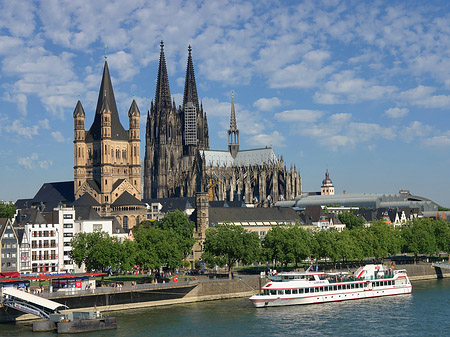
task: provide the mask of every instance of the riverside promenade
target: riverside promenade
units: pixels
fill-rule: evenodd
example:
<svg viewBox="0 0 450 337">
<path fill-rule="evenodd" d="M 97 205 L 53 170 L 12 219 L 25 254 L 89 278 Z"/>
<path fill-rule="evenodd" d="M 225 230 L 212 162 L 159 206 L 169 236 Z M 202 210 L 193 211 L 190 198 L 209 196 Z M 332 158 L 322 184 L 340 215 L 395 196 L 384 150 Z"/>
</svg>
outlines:
<svg viewBox="0 0 450 337">
<path fill-rule="evenodd" d="M 154 284 L 148 283 L 131 285 L 131 282 L 124 282 L 124 286 L 118 287 L 106 286 L 94 289 L 82 290 L 73 290 L 53 292 L 44 291 L 40 296 L 70 307 L 60 312 L 95 310 L 103 312 L 151 307 L 194 302 L 215 300 L 242 297 L 249 297 L 258 291 L 261 280 L 257 275 L 243 275 L 232 280 L 200 276 L 198 280 L 161 283 Z M 16 321 L 36 319 L 35 316 L 14 311 L 8 308 L 0 307 L 0 321 Z"/>
<path fill-rule="evenodd" d="M 225 278 L 218 278 L 213 275 L 208 276 L 201 276 L 196 280 L 161 283 L 154 284 L 148 283 L 131 285 L 131 282 L 125 282 L 122 287 L 105 286 L 95 289 L 73 291 L 45 292 L 41 296 L 68 306 L 70 309 L 62 312 L 96 310 L 103 312 L 161 306 L 194 302 L 207 301 L 243 297 L 249 297 L 259 291 L 260 286 L 265 283 L 268 279 L 260 279 L 258 275 L 237 275 L 232 281 Z M 414 264 L 397 265 L 395 269 L 406 269 L 410 280 L 414 281 L 441 278 L 450 278 L 450 271 L 434 268 L 431 263 L 422 263 Z M 0 321 L 23 320 L 37 319 L 33 315 L 13 313 L 0 306 Z"/>
</svg>

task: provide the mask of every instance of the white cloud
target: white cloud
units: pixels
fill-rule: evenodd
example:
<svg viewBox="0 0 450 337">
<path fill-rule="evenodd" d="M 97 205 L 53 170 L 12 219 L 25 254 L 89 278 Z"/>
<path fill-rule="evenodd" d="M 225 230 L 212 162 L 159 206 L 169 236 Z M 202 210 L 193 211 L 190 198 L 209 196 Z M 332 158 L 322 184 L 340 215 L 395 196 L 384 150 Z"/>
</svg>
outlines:
<svg viewBox="0 0 450 337">
<path fill-rule="evenodd" d="M 273 88 L 286 88 L 290 87 L 299 88 L 309 88 L 317 86 L 322 79 L 333 71 L 334 67 L 330 65 L 325 66 L 324 63 L 330 57 L 330 53 L 324 50 L 314 50 L 316 51 L 311 51 L 304 55 L 302 62 L 290 65 L 278 70 L 272 74 L 269 80 L 269 85 Z"/>
<path fill-rule="evenodd" d="M 282 147 L 286 145 L 284 145 L 285 137 L 281 135 L 278 131 L 275 131 L 270 134 L 264 134 L 266 133 L 258 134 L 253 136 L 248 139 L 248 143 L 253 146 L 265 147 L 266 146 Z"/>
<path fill-rule="evenodd" d="M 57 142 L 63 142 L 67 140 L 65 138 L 60 131 L 53 131 L 55 132 L 51 132 L 51 135 L 53 139 Z"/>
<path fill-rule="evenodd" d="M 330 81 L 326 82 L 321 91 L 314 93 L 314 100 L 319 103 L 324 104 L 356 103 L 368 100 L 372 100 L 387 99 L 399 89 L 394 86 L 384 86 L 376 85 L 369 81 L 362 78 L 355 77 L 354 71 L 346 70 L 332 76 Z"/>
<path fill-rule="evenodd" d="M 38 124 L 40 128 L 44 129 L 48 129 L 50 128 L 49 121 L 48 119 L 43 119 L 45 120 L 38 121 Z"/>
<path fill-rule="evenodd" d="M 23 125 L 21 120 L 15 120 L 11 123 L 13 124 L 3 126 L 4 130 L 10 133 L 14 133 L 18 135 L 26 138 L 31 139 L 33 136 L 38 135 L 39 126 L 38 125 L 34 125 L 30 127 L 29 126 L 25 126 Z"/>
<path fill-rule="evenodd" d="M 254 105 L 257 109 L 265 111 L 271 111 L 275 108 L 281 105 L 281 101 L 276 97 L 272 97 L 274 98 L 263 98 L 259 99 L 253 103 L 253 107 Z"/>
<path fill-rule="evenodd" d="M 419 85 L 418 87 L 404 91 L 399 94 L 399 98 L 406 104 L 407 104 L 429 108 L 448 108 L 450 105 L 450 95 L 434 95 L 436 88 L 428 86 Z"/>
<path fill-rule="evenodd" d="M 391 118 L 400 118 L 404 117 L 408 114 L 409 110 L 406 108 L 401 108 L 395 107 L 397 108 L 390 108 L 386 110 L 384 114 L 388 117 Z"/>
<path fill-rule="evenodd" d="M 280 112 L 275 114 L 275 119 L 276 119 L 283 122 L 314 122 L 321 117 L 322 117 L 323 113 L 322 111 L 318 110 L 303 110 L 299 109 L 301 110 L 288 110 Z"/>
<path fill-rule="evenodd" d="M 423 141 L 426 146 L 440 148 L 450 148 L 450 131 L 448 131 L 444 133 L 444 134 L 425 139 Z"/>
<path fill-rule="evenodd" d="M 39 158 L 38 154 L 34 153 L 30 156 L 26 157 L 19 157 L 17 161 L 18 161 L 18 164 L 29 170 L 33 169 L 36 167 L 43 168 L 41 169 L 46 169 L 50 168 L 53 164 L 53 160 L 39 160 Z"/>
<path fill-rule="evenodd" d="M 417 138 L 421 137 L 425 137 L 429 135 L 432 131 L 432 127 L 428 125 L 424 125 L 423 123 L 416 121 L 410 123 L 410 125 L 403 128 L 399 130 L 399 134 L 401 138 L 407 142 L 410 142 Z"/>
</svg>

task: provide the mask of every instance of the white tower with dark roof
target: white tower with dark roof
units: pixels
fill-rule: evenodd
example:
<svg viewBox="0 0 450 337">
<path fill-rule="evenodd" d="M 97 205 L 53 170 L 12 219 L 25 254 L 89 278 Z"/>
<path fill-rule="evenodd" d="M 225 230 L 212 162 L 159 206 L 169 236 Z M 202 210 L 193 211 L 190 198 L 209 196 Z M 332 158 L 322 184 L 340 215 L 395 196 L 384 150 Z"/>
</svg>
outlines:
<svg viewBox="0 0 450 337">
<path fill-rule="evenodd" d="M 334 186 L 332 180 L 330 179 L 328 169 L 326 171 L 325 178 L 322 182 L 321 191 L 321 195 L 334 195 Z"/>
</svg>

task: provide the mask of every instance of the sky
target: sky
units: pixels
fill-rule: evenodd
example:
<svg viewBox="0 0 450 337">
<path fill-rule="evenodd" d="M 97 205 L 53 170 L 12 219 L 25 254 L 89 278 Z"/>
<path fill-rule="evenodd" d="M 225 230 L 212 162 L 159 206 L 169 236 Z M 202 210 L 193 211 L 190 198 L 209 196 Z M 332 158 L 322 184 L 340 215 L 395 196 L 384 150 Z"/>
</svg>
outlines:
<svg viewBox="0 0 450 337">
<path fill-rule="evenodd" d="M 232 90 L 234 95 L 241 150 L 272 145 L 277 155 L 282 156 L 288 167 L 295 164 L 301 175 L 304 191 L 319 191 L 327 168 L 337 193 L 396 193 L 403 188 L 450 208 L 450 130 L 449 119 L 450 95 L 450 2 L 446 1 L 238 1 L 78 0 L 14 1 L 2 0 L 0 6 L 0 200 L 14 201 L 20 198 L 32 198 L 44 182 L 73 181 L 73 111 L 79 98 L 86 113 L 86 129 L 92 124 L 106 53 L 122 125 L 128 130 L 127 112 L 134 97 L 141 112 L 141 156 L 143 160 L 146 115 L 155 92 L 160 40 L 164 41 L 171 93 L 177 105 L 181 105 L 189 44 L 191 45 L 199 97 L 208 116 L 211 149 L 226 149 Z"/>
</svg>

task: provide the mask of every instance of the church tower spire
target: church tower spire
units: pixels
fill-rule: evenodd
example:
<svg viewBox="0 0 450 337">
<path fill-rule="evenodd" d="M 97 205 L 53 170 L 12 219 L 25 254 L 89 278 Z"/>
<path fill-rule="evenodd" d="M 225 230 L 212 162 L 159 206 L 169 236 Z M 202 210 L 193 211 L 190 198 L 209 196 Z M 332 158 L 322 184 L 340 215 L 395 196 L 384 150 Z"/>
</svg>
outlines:
<svg viewBox="0 0 450 337">
<path fill-rule="evenodd" d="M 239 150 L 239 131 L 237 128 L 235 112 L 234 99 L 234 92 L 232 92 L 231 112 L 230 123 L 230 128 L 228 131 L 228 148 L 233 158 L 235 158 L 236 157 Z"/>
<path fill-rule="evenodd" d="M 161 40 L 160 47 L 160 54 L 158 74 L 156 90 L 155 97 L 155 105 L 158 110 L 165 108 L 171 109 L 172 104 L 169 83 L 166 64 L 164 50 L 164 44 Z"/>
<path fill-rule="evenodd" d="M 101 133 L 102 127 L 102 117 L 105 111 L 109 111 L 110 117 L 111 118 L 109 122 L 111 129 L 111 138 L 115 140 L 128 140 L 128 134 L 123 127 L 120 121 L 109 71 L 108 64 L 105 59 L 103 74 L 100 88 L 98 98 L 94 121 L 88 133 L 87 138 L 90 140 L 100 140 L 102 135 Z"/>
<path fill-rule="evenodd" d="M 193 103 L 193 104 L 199 112 L 199 103 L 196 85 L 194 69 L 191 52 L 193 50 L 189 44 L 188 51 L 188 59 L 186 71 L 185 86 L 184 91 L 183 104 L 183 108 L 189 102 Z"/>
</svg>

